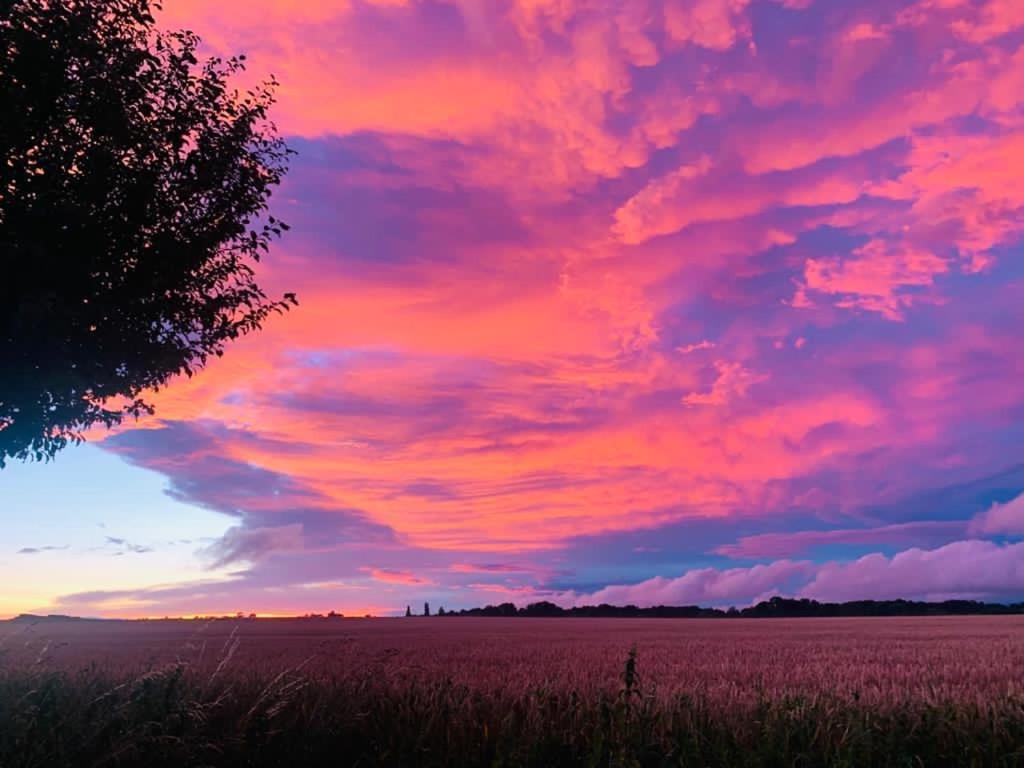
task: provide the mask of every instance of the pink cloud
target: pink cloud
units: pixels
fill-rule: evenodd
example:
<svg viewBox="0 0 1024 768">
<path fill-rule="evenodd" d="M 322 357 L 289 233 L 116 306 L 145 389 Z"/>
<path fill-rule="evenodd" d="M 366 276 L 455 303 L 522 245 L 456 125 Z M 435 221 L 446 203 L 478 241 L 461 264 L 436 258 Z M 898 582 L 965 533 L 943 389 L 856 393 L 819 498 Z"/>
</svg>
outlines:
<svg viewBox="0 0 1024 768">
<path fill-rule="evenodd" d="M 765 376 L 756 374 L 746 369 L 742 364 L 720 360 L 715 362 L 717 377 L 707 393 L 691 393 L 684 396 L 682 400 L 683 404 L 690 406 L 720 406 L 728 404 L 732 400 L 745 397 L 752 386 L 765 380 Z"/>
<path fill-rule="evenodd" d="M 800 590 L 800 595 L 814 599 L 836 601 L 870 598 L 887 599 L 914 597 L 927 599 L 974 598 L 1019 594 L 1024 590 L 1024 543 L 1001 545 L 986 541 L 971 540 L 954 542 L 932 550 L 912 548 L 889 557 L 879 554 L 868 555 L 849 563 L 827 563 L 818 568 L 813 579 Z"/>
<path fill-rule="evenodd" d="M 831 206 L 853 203 L 863 192 L 862 170 L 824 171 L 812 170 L 789 174 L 771 174 L 748 177 L 741 186 L 732 171 L 724 171 L 716 175 L 713 161 L 706 155 L 652 181 L 616 210 L 612 230 L 623 243 L 635 245 L 661 235 L 670 234 L 701 222 L 718 222 L 747 218 L 771 209 L 794 207 Z"/>
<path fill-rule="evenodd" d="M 581 605 L 605 602 L 618 605 L 633 604 L 642 606 L 695 604 L 709 606 L 745 605 L 775 595 L 807 597 L 815 600 L 837 602 L 864 599 L 915 599 L 938 600 L 960 598 L 998 599 L 1020 594 L 1024 589 L 1024 543 L 1001 545 L 985 541 L 964 539 L 930 550 L 911 548 L 889 557 L 878 553 L 866 555 L 854 561 L 817 563 L 784 559 L 743 568 L 720 569 L 710 568 L 695 569 L 675 578 L 657 577 L 629 585 L 611 585 L 592 593 L 560 596 L 559 602 Z"/>
<path fill-rule="evenodd" d="M 693 604 L 717 606 L 749 602 L 764 593 L 781 594 L 790 592 L 794 582 L 802 581 L 814 574 L 814 565 L 806 561 L 779 560 L 769 564 L 723 570 L 708 568 L 692 570 L 677 578 L 656 577 L 633 585 L 611 585 L 591 594 L 576 597 L 576 604 L 609 603 L 619 605 L 634 604 L 642 606 L 659 605 L 682 605 Z"/>
<path fill-rule="evenodd" d="M 921 300 L 920 289 L 931 288 L 937 277 L 949 272 L 949 267 L 946 261 L 930 252 L 905 245 L 895 245 L 878 240 L 873 240 L 854 251 L 851 258 L 845 259 L 837 257 L 810 259 L 805 264 L 804 283 L 800 283 L 792 304 L 797 307 L 812 306 L 810 296 L 816 294 L 830 295 L 836 306 L 879 313 L 891 320 L 902 320 L 906 308 Z"/>
<path fill-rule="evenodd" d="M 971 520 L 968 531 L 972 536 L 991 536 L 1006 535 L 1017 536 L 1024 535 L 1024 494 L 1004 503 L 995 503 L 987 510 L 977 515 Z"/>
<path fill-rule="evenodd" d="M 669 0 L 665 5 L 665 29 L 670 39 L 674 41 L 693 44 L 716 50 L 725 50 L 732 47 L 739 40 L 750 37 L 749 23 L 744 15 L 750 0 Z"/>
<path fill-rule="evenodd" d="M 960 36 L 973 42 L 985 42 L 1024 27 L 1024 6 L 1015 0 L 987 0 L 976 5 L 976 14 L 953 22 L 953 29 Z"/>
<path fill-rule="evenodd" d="M 682 346 L 677 348 L 677 351 L 682 354 L 691 354 L 695 352 L 712 349 L 715 347 L 714 343 L 708 340 L 701 340 L 703 341 Z"/>
<path fill-rule="evenodd" d="M 527 573 L 537 569 L 534 567 L 509 563 L 489 563 L 485 564 L 471 563 L 455 563 L 450 566 L 450 570 L 455 573 L 470 573 L 474 574 L 485 573 Z"/>
<path fill-rule="evenodd" d="M 375 568 L 364 568 L 362 570 L 369 574 L 372 579 L 388 584 L 409 585 L 424 585 L 434 583 L 429 580 L 417 576 L 413 573 L 409 571 L 395 570 Z"/>
<path fill-rule="evenodd" d="M 744 157 L 747 170 L 752 173 L 794 169 L 811 165 L 827 158 L 851 158 L 897 139 L 908 139 L 920 132 L 981 110 L 987 112 L 1000 111 L 1001 103 L 992 96 L 1003 92 L 1000 81 L 1015 81 L 1019 76 L 1009 64 L 1010 57 L 1001 49 L 981 47 L 967 50 L 962 58 L 950 57 L 937 63 L 927 75 L 904 90 L 895 92 L 880 87 L 875 98 L 842 101 L 832 105 L 829 93 L 804 94 L 811 103 L 827 106 L 825 110 L 812 110 L 816 124 L 814 130 L 806 130 L 806 117 L 782 116 L 736 136 L 736 149 Z M 937 17 L 928 22 L 937 40 L 949 35 L 949 29 L 937 28 L 941 23 Z M 869 70 L 843 75 L 854 82 L 868 76 Z M 847 45 L 864 46 L 866 41 L 848 38 Z M 833 87 L 834 83 L 824 82 L 822 87 Z"/>
<path fill-rule="evenodd" d="M 947 246 L 951 241 L 960 249 L 966 260 L 962 265 L 965 271 L 977 271 L 991 264 L 990 250 L 998 245 L 1016 241 L 1024 231 L 1019 211 L 1024 207 L 1024 192 L 1016 181 L 1013 170 L 1024 157 L 1024 126 L 1012 124 L 991 135 L 963 135 L 957 132 L 916 138 L 907 159 L 907 170 L 895 181 L 878 187 L 878 194 L 912 202 L 917 237 Z M 1012 86 L 1014 105 L 1024 80 Z M 1024 67 L 1024 56 L 1016 55 L 1013 68 Z"/>
</svg>

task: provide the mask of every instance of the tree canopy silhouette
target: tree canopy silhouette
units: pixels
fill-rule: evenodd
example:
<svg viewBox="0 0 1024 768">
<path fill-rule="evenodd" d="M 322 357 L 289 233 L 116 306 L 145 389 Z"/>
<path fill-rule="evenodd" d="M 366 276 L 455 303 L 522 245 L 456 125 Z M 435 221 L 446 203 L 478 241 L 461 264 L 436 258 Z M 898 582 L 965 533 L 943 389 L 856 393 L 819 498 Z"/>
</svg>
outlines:
<svg viewBox="0 0 1024 768">
<path fill-rule="evenodd" d="M 239 336 L 260 328 L 269 315 L 296 304 L 293 293 L 271 300 L 256 282 L 252 264 L 288 226 L 267 214 L 270 194 L 283 178 L 291 153 L 268 119 L 276 81 L 239 93 L 231 81 L 244 67 L 244 57 L 198 61 L 199 37 L 188 31 L 159 31 L 153 14 L 161 7 L 155 0 L 0 0 L 0 397 L 0 467 L 7 458 L 46 459 L 95 424 L 111 426 L 152 411 L 144 396 L 181 372 L 190 375 Z"/>
</svg>

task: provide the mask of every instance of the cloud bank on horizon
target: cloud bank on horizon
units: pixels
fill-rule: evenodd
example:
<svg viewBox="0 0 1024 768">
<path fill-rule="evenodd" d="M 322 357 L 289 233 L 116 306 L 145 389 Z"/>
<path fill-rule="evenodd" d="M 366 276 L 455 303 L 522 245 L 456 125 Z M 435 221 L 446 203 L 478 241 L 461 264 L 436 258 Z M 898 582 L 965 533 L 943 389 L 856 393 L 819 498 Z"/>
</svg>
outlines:
<svg viewBox="0 0 1024 768">
<path fill-rule="evenodd" d="M 56 606 L 79 613 L 298 612 L 370 604 L 395 611 L 424 600 L 456 607 L 500 601 L 739 604 L 777 593 L 832 599 L 919 597 L 1024 598 L 1024 263 L 1024 4 L 1007 0 L 501 0 L 324 0 L 299 4 L 270 0 L 168 2 L 163 23 L 197 30 L 214 53 L 247 52 L 253 74 L 273 72 L 282 83 L 277 123 L 300 154 L 275 205 L 294 230 L 261 269 L 269 288 L 296 291 L 303 305 L 196 376 L 158 394 L 158 417 L 103 440 L 102 448 L 167 477 L 173 497 L 232 516 L 232 528 L 196 555 L 231 576 L 154 588 L 66 595 Z"/>
</svg>

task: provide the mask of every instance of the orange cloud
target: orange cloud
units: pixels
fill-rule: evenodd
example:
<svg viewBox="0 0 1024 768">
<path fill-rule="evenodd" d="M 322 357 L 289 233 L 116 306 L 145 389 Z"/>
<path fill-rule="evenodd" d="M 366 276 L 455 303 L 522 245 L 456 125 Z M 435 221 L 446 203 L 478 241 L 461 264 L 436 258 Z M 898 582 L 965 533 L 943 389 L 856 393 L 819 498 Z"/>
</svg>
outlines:
<svg viewBox="0 0 1024 768">
<path fill-rule="evenodd" d="M 377 581 L 390 584 L 411 585 L 422 585 L 432 583 L 427 580 L 416 576 L 412 573 L 407 571 L 400 571 L 372 568 L 362 570 L 370 574 L 371 578 Z"/>
</svg>

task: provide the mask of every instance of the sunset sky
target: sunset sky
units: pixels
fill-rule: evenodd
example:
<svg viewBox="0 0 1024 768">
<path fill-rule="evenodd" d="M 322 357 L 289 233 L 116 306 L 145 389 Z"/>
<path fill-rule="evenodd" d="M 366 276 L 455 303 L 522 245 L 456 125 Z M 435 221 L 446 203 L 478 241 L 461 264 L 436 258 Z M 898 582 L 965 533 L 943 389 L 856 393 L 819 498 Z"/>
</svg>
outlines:
<svg viewBox="0 0 1024 768">
<path fill-rule="evenodd" d="M 275 120 L 297 155 L 272 211 L 294 227 L 259 268 L 267 292 L 296 291 L 301 306 L 240 343 L 198 376 L 156 394 L 157 416 L 60 454 L 53 464 L 11 465 L 0 472 L 0 617 L 28 611 L 113 616 L 326 612 L 373 613 L 518 602 L 744 605 L 773 594 L 814 597 L 1024 600 L 1024 3 L 1019 0 L 516 0 L 166 0 L 161 24 L 198 31 L 209 54 L 246 53 L 253 79 L 273 73 L 281 83 Z"/>
</svg>

